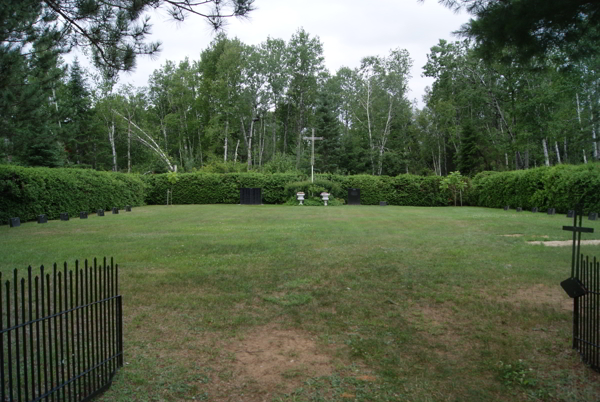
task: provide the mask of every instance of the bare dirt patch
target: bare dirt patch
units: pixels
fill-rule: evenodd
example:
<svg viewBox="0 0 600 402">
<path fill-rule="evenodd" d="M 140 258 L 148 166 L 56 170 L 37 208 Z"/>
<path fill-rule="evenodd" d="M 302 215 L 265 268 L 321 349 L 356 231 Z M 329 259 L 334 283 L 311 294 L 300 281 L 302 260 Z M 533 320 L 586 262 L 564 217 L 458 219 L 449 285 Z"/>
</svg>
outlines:
<svg viewBox="0 0 600 402">
<path fill-rule="evenodd" d="M 560 287 L 549 287 L 543 284 L 536 284 L 529 288 L 522 289 L 518 289 L 513 293 L 501 299 L 516 304 L 520 306 L 524 304 L 532 305 L 540 305 L 547 304 L 556 306 L 563 310 L 572 310 L 573 306 L 573 302 Z"/>
<path fill-rule="evenodd" d="M 272 325 L 267 325 L 248 334 L 242 339 L 232 343 L 227 349 L 235 355 L 235 371 L 240 373 L 240 376 L 256 383 L 262 391 L 269 395 L 262 394 L 265 399 L 274 393 L 289 392 L 301 385 L 303 381 L 310 377 L 331 375 L 333 371 L 333 365 L 329 356 L 319 350 L 314 337 L 309 334 L 300 331 L 285 329 L 279 329 Z"/>
<path fill-rule="evenodd" d="M 506 237 L 521 237 L 525 235 L 523 234 L 504 234 L 506 235 L 501 235 L 499 236 Z"/>
<path fill-rule="evenodd" d="M 566 240 L 564 241 L 530 241 L 527 243 L 531 244 L 538 245 L 542 244 L 549 247 L 561 247 L 572 246 L 573 243 L 572 240 Z M 581 244 L 584 245 L 600 245 L 600 240 L 581 240 Z"/>
</svg>

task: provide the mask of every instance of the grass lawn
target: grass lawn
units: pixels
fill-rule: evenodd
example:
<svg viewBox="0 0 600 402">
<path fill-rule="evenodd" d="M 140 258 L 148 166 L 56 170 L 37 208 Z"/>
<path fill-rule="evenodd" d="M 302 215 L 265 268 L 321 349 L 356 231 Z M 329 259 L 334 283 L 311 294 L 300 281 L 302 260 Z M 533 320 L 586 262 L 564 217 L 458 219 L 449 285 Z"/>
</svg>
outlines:
<svg viewBox="0 0 600 402">
<path fill-rule="evenodd" d="M 428 401 L 599 401 L 600 375 L 584 366 L 571 348 L 571 302 L 558 284 L 570 274 L 571 248 L 526 244 L 531 240 L 568 240 L 573 235 L 560 229 L 573 222 L 563 216 L 476 208 L 434 208 L 361 206 L 319 207 L 195 205 L 191 206 L 153 206 L 134 208 L 133 212 L 44 224 L 26 223 L 18 228 L 0 227 L 0 271 L 7 275 L 12 269 L 94 257 L 113 256 L 120 267 L 121 292 L 124 296 L 125 366 L 100 401 Z M 600 222 L 584 220 L 584 226 L 595 227 L 596 233 L 583 235 L 584 239 L 600 239 Z M 600 256 L 600 246 L 582 246 L 583 253 Z"/>
</svg>

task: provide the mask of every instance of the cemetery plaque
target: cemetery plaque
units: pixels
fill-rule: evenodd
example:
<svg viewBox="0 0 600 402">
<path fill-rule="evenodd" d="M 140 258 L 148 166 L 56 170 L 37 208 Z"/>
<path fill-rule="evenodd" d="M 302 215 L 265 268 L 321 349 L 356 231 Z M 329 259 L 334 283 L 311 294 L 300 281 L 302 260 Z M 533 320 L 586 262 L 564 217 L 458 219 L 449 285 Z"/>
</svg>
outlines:
<svg viewBox="0 0 600 402">
<path fill-rule="evenodd" d="M 240 205 L 262 205 L 262 188 L 240 188 Z"/>
<path fill-rule="evenodd" d="M 104 210 L 100 209 L 98 209 L 97 212 L 97 216 L 104 216 Z"/>
<path fill-rule="evenodd" d="M 574 212 L 576 211 L 572 210 L 569 210 L 566 216 L 568 218 L 573 218 L 574 216 Z"/>
<path fill-rule="evenodd" d="M 547 210 L 547 214 L 550 215 L 554 215 L 555 213 L 555 208 L 550 208 Z"/>
<path fill-rule="evenodd" d="M 360 189 L 356 188 L 352 188 L 348 189 L 348 205 L 360 205 Z"/>
<path fill-rule="evenodd" d="M 20 218 L 18 217 L 14 217 L 16 218 L 10 218 L 10 227 L 16 227 L 20 226 Z"/>
<path fill-rule="evenodd" d="M 125 211 L 127 212 L 131 212 L 131 207 L 132 206 L 128 205 L 125 207 Z"/>
<path fill-rule="evenodd" d="M 61 213 L 60 216 L 60 220 L 63 221 L 67 221 L 69 220 L 69 216 L 68 213 Z"/>
<path fill-rule="evenodd" d="M 38 216 L 38 223 L 47 223 L 47 216 L 43 214 L 42 214 Z"/>
<path fill-rule="evenodd" d="M 506 205 L 508 206 L 504 206 L 504 210 L 507 211 L 510 209 L 510 206 Z"/>
<path fill-rule="evenodd" d="M 119 208 L 117 207 L 113 207 L 112 210 L 112 214 L 119 214 Z"/>
<path fill-rule="evenodd" d="M 537 213 L 538 212 L 538 208 L 537 207 L 533 207 L 531 212 L 533 213 Z"/>
<path fill-rule="evenodd" d="M 80 213 L 80 219 L 86 219 L 88 218 L 88 214 L 87 211 L 83 211 L 81 212 Z"/>
<path fill-rule="evenodd" d="M 516 212 L 522 212 L 522 207 L 517 207 L 516 210 Z"/>
<path fill-rule="evenodd" d="M 386 206 L 389 204 L 385 201 L 380 201 L 380 206 Z"/>
<path fill-rule="evenodd" d="M 593 221 L 597 220 L 598 214 L 599 213 L 594 212 L 590 212 L 588 218 L 588 219 Z"/>
</svg>

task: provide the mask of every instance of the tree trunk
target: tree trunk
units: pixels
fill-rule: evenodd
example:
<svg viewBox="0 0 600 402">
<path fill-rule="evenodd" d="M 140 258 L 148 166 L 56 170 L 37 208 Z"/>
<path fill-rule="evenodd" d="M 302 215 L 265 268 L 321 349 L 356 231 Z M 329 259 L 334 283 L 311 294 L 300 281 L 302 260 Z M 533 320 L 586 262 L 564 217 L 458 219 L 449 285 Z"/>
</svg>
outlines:
<svg viewBox="0 0 600 402">
<path fill-rule="evenodd" d="M 234 163 L 238 162 L 237 161 L 238 150 L 240 142 L 239 138 L 237 141 L 237 143 L 235 149 L 234 159 Z"/>
<path fill-rule="evenodd" d="M 564 159 L 565 163 L 568 163 L 568 156 L 567 149 L 568 151 L 567 143 L 567 139 L 565 135 L 564 142 Z"/>
<path fill-rule="evenodd" d="M 128 121 L 128 134 L 127 151 L 128 171 L 128 173 L 131 173 L 131 121 L 130 123 L 131 116 L 130 119 Z"/>
<path fill-rule="evenodd" d="M 109 140 L 111 145 L 112 153 L 113 165 L 112 170 L 116 172 L 117 170 L 117 157 L 115 143 L 115 127 L 114 120 L 111 120 L 111 123 L 109 129 Z"/>
<path fill-rule="evenodd" d="M 593 158 L 597 160 L 599 159 L 598 150 L 598 146 L 596 140 L 596 128 L 594 120 L 594 112 L 590 94 L 589 96 L 588 94 L 588 98 L 590 106 L 590 121 L 592 130 L 593 150 Z"/>
<path fill-rule="evenodd" d="M 557 157 L 557 160 L 558 164 L 561 164 L 560 150 L 559 149 L 557 141 L 555 141 L 555 149 Z"/>
<path fill-rule="evenodd" d="M 543 138 L 542 141 L 543 149 L 545 160 L 545 164 L 546 166 L 550 166 L 549 156 L 548 151 L 547 143 L 545 138 Z"/>
<path fill-rule="evenodd" d="M 506 169 L 509 170 L 509 162 L 508 155 L 509 154 L 505 153 L 505 159 Z"/>
<path fill-rule="evenodd" d="M 227 162 L 228 142 L 228 126 L 229 124 L 227 120 L 226 123 L 225 130 L 224 149 L 224 162 Z"/>
<path fill-rule="evenodd" d="M 587 159 L 585 149 L 581 151 L 583 151 L 583 156 L 584 164 L 587 164 Z"/>
</svg>

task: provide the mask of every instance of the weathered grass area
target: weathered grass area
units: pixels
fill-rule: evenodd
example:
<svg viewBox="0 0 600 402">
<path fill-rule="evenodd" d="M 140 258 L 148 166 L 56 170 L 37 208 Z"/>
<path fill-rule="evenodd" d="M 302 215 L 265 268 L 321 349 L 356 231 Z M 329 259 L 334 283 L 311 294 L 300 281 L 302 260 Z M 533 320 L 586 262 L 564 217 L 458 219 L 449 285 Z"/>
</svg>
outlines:
<svg viewBox="0 0 600 402">
<path fill-rule="evenodd" d="M 121 292 L 124 296 L 126 365 L 101 401 L 401 401 L 528 401 L 532 400 L 597 401 L 600 394 L 600 375 L 583 366 L 571 347 L 571 303 L 558 284 L 570 274 L 571 249 L 526 244 L 530 240 L 569 240 L 572 234 L 560 229 L 572 222 L 563 216 L 476 208 L 354 207 L 303 207 L 216 205 L 135 207 L 133 212 L 44 224 L 26 223 L 19 228 L 0 227 L 0 272 L 85 258 L 113 256 L 120 267 Z M 583 221 L 597 231 L 584 239 L 600 239 L 600 223 Z M 582 252 L 600 256 L 600 246 L 582 246 Z M 500 235 L 523 234 L 519 238 Z"/>
</svg>

